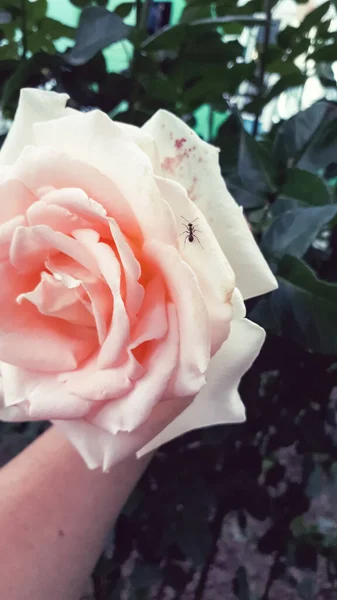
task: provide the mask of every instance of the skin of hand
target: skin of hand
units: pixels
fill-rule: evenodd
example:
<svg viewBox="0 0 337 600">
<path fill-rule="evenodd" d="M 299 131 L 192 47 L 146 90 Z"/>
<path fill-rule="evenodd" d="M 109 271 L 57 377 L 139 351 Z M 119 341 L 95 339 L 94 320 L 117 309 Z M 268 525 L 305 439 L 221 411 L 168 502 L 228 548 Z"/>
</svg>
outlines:
<svg viewBox="0 0 337 600">
<path fill-rule="evenodd" d="M 152 454 L 137 460 L 134 456 L 118 464 L 107 473 L 97 470 L 89 470 L 74 448 L 55 427 L 51 427 L 25 450 L 0 470 L 0 529 L 1 533 L 0 554 L 0 598 L 10 600 L 79 600 L 104 546 L 106 539 L 128 496 L 150 461 Z"/>
</svg>

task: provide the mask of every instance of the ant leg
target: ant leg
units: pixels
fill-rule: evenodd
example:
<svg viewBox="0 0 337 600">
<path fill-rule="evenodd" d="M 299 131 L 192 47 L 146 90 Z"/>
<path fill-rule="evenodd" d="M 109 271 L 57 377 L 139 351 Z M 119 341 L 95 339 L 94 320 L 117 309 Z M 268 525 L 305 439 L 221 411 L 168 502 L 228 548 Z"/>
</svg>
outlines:
<svg viewBox="0 0 337 600">
<path fill-rule="evenodd" d="M 204 249 L 199 239 L 195 234 L 194 236 L 197 240 L 202 249 Z"/>
<path fill-rule="evenodd" d="M 184 244 L 184 248 L 185 248 L 186 242 L 189 237 L 189 233 L 185 238 Z"/>
</svg>

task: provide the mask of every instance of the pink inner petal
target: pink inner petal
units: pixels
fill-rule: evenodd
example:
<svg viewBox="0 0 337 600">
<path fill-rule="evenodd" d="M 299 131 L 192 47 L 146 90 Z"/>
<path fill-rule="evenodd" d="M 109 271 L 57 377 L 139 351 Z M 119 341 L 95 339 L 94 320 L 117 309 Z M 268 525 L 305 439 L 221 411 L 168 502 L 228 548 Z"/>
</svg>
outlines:
<svg viewBox="0 0 337 600">
<path fill-rule="evenodd" d="M 59 380 L 65 382 L 68 390 L 90 400 L 101 402 L 107 400 L 117 398 L 125 394 L 132 388 L 134 381 L 143 375 L 144 369 L 136 360 L 131 352 L 129 352 L 126 361 L 119 366 L 109 369 L 97 370 L 97 355 L 90 358 L 86 365 L 76 371 L 62 374 L 59 375 Z"/>
<path fill-rule="evenodd" d="M 10 250 L 10 260 L 12 264 L 18 271 L 23 273 L 31 271 L 42 270 L 45 262 L 51 255 L 61 252 L 73 259 L 97 276 L 101 275 L 100 274 L 96 261 L 90 252 L 78 241 L 62 233 L 53 231 L 50 227 L 43 225 L 39 225 L 31 227 L 17 227 L 14 233 Z"/>
<path fill-rule="evenodd" d="M 189 395 L 197 393 L 205 382 L 205 375 L 210 359 L 210 324 L 207 309 L 195 275 L 188 265 L 184 262 L 176 249 L 154 240 L 144 244 L 144 250 L 154 266 L 162 273 L 172 299 L 177 309 L 180 335 L 180 354 L 179 363 L 176 374 L 174 387 L 171 392 L 180 396 Z"/>
<path fill-rule="evenodd" d="M 16 300 L 19 295 L 35 288 L 38 284 L 39 275 L 20 275 L 9 263 L 0 263 L 1 293 L 2 309 L 0 313 L 0 360 L 28 369 L 43 371 L 58 371 L 74 369 L 94 351 L 97 346 L 97 336 L 96 329 L 92 327 L 79 327 L 60 319 L 42 315 L 32 303 L 26 302 L 19 305 Z"/>
<path fill-rule="evenodd" d="M 42 201 L 37 201 L 27 210 L 27 221 L 29 226 L 44 225 L 48 226 L 52 229 L 67 235 L 72 234 L 73 230 L 76 229 L 90 226 L 88 222 L 62 207 L 55 205 L 47 205 Z"/>
<path fill-rule="evenodd" d="M 123 269 L 126 290 L 125 305 L 131 323 L 138 312 L 142 303 L 144 296 L 144 288 L 138 281 L 141 275 L 141 269 L 139 263 L 133 253 L 129 243 L 125 238 L 115 220 L 109 217 L 109 222 L 111 233 L 117 249 Z"/>
<path fill-rule="evenodd" d="M 179 354 L 179 331 L 176 310 L 173 304 L 167 306 L 168 330 L 165 340 L 149 342 L 147 356 L 144 362 L 145 374 L 135 384 L 131 391 L 119 399 L 108 403 L 92 417 L 89 421 L 114 435 L 119 431 L 132 431 L 142 424 L 150 414 L 155 405 L 161 400 L 163 396 L 177 365 Z"/>
<path fill-rule="evenodd" d="M 0 225 L 0 260 L 4 260 L 8 259 L 8 257 L 11 245 L 12 239 L 16 229 L 20 226 L 22 226 L 26 223 L 24 215 L 20 215 Z"/>
<path fill-rule="evenodd" d="M 144 299 L 139 316 L 138 323 L 132 332 L 130 348 L 132 349 L 147 341 L 155 339 L 161 339 L 166 335 L 168 327 L 166 309 L 166 290 L 162 279 L 159 275 L 150 280 L 146 287 Z"/>
<path fill-rule="evenodd" d="M 20 304 L 25 300 L 30 302 L 35 305 L 41 314 L 57 317 L 79 326 L 94 327 L 95 323 L 92 315 L 85 307 L 83 303 L 79 300 L 78 289 L 82 282 L 74 280 L 73 288 L 66 287 L 62 281 L 58 281 L 51 275 L 42 271 L 40 282 L 33 291 L 20 294 L 17 298 L 17 303 Z"/>
<path fill-rule="evenodd" d="M 20 181 L 16 179 L 9 179 L 0 185 L 0 196 L 1 200 L 0 205 L 0 223 L 3 223 L 25 213 L 28 208 L 36 199 L 33 193 Z"/>
<path fill-rule="evenodd" d="M 121 294 L 121 270 L 119 262 L 110 246 L 104 243 L 98 243 L 98 239 L 88 234 L 94 233 L 88 230 L 84 230 L 73 233 L 90 252 L 95 258 L 101 274 L 110 289 L 113 301 L 113 312 L 111 322 L 108 329 L 108 333 L 104 342 L 101 347 L 97 360 L 97 366 L 102 369 L 111 367 L 118 362 L 126 349 L 130 334 L 130 329 L 129 320 Z"/>
<path fill-rule="evenodd" d="M 26 147 L 13 167 L 13 175 L 28 186 L 35 194 L 43 187 L 53 188 L 59 190 L 63 188 L 79 188 L 85 192 L 89 198 L 93 199 L 106 210 L 108 216 L 113 216 L 123 231 L 132 237 L 140 237 L 140 229 L 130 205 L 111 179 L 101 173 L 98 169 L 78 160 L 70 159 L 68 155 L 50 147 Z"/>
</svg>

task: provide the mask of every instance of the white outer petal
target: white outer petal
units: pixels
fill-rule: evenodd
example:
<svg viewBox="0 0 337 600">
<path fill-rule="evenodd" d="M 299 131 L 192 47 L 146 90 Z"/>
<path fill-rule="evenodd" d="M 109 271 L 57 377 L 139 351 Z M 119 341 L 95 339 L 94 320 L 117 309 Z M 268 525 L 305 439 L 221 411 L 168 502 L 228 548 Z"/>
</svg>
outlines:
<svg viewBox="0 0 337 600">
<path fill-rule="evenodd" d="M 179 182 L 186 189 L 189 196 L 203 213 L 212 229 L 226 257 L 234 270 L 236 277 L 236 284 L 245 299 L 263 294 L 276 288 L 277 284 L 250 231 L 241 209 L 236 203 L 228 191 L 221 174 L 218 158 L 218 149 L 206 143 L 182 121 L 167 111 L 160 110 L 143 126 L 142 130 L 151 135 L 157 144 L 162 165 L 161 175 Z M 176 147 L 177 142 L 182 144 L 181 148 Z"/>
<path fill-rule="evenodd" d="M 170 421 L 174 420 L 177 415 L 185 409 L 189 401 L 180 398 L 172 401 L 162 402 L 155 407 L 149 419 L 141 426 L 130 433 L 122 432 L 113 435 L 91 424 L 84 420 L 60 420 L 54 421 L 54 424 L 64 433 L 80 454 L 90 469 L 94 469 L 99 467 L 106 471 L 115 464 L 134 454 L 146 443 L 163 430 Z"/>
<path fill-rule="evenodd" d="M 241 422 L 245 420 L 245 410 L 237 389 L 242 376 L 248 370 L 258 354 L 265 339 L 265 331 L 257 325 L 246 319 L 232 321 L 231 332 L 226 342 L 211 360 L 206 376 L 207 382 L 191 404 L 155 438 L 141 449 L 136 455 L 140 457 L 173 439 L 189 431 L 208 426 Z"/>
<path fill-rule="evenodd" d="M 48 92 L 37 89 L 26 88 L 21 90 L 19 102 L 13 123 L 0 152 L 0 165 L 8 165 L 13 163 L 18 157 L 25 146 L 34 144 L 33 125 L 38 122 L 43 122 L 62 117 L 68 114 L 69 109 L 66 109 L 66 103 L 69 97 L 67 94 L 63 94 L 52 92 Z"/>
</svg>

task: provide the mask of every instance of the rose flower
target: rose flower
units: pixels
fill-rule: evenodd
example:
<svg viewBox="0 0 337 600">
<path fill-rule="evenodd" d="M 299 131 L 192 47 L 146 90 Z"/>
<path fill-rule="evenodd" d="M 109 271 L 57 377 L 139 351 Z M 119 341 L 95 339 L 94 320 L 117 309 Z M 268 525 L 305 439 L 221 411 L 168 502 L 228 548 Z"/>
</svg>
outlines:
<svg viewBox="0 0 337 600">
<path fill-rule="evenodd" d="M 218 150 L 202 141 L 187 125 L 168 112 L 159 111 L 141 128 L 115 123 L 100 111 L 81 113 L 66 107 L 67 95 L 28 89 L 22 91 L 15 120 L 0 153 L 0 304 L 0 354 L 3 394 L 0 407 L 0 419 L 9 421 L 52 420 L 74 444 L 90 468 L 108 468 L 132 453 L 143 453 L 193 428 L 244 420 L 244 408 L 237 391 L 239 381 L 260 350 L 265 332 L 245 318 L 244 300 L 275 288 L 276 282 L 258 248 L 241 211 L 226 189 L 218 165 Z"/>
</svg>

